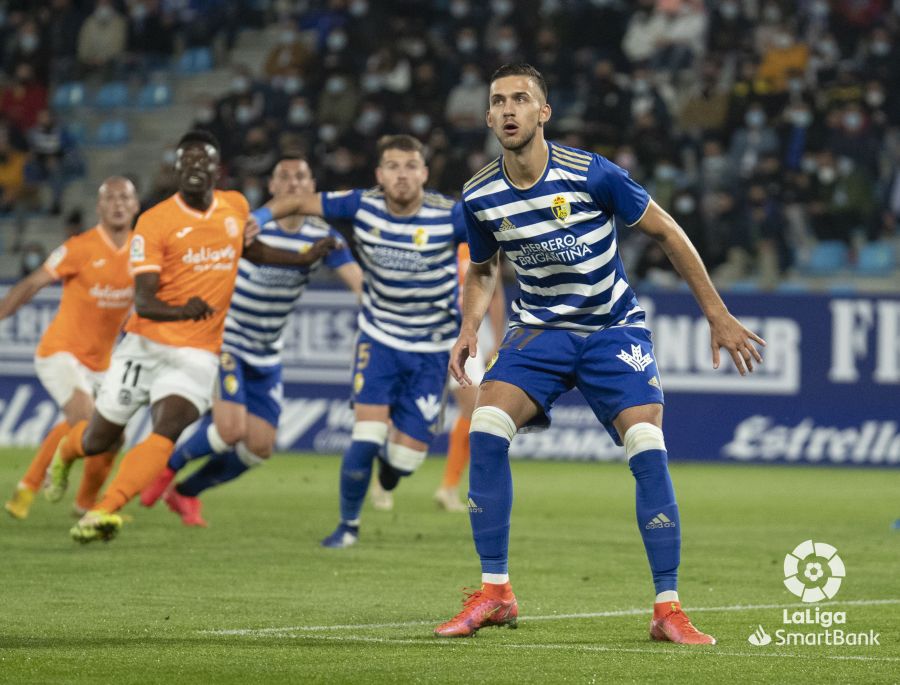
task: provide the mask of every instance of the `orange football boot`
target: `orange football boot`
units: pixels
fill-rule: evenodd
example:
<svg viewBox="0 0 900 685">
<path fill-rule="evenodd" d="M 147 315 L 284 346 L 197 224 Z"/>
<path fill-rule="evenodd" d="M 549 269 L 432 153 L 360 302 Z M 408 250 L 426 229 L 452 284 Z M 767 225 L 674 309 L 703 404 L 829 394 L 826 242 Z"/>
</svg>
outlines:
<svg viewBox="0 0 900 685">
<path fill-rule="evenodd" d="M 661 602 L 654 605 L 654 614 L 650 626 L 650 637 L 655 640 L 662 641 L 669 641 L 680 644 L 704 644 L 713 645 L 717 643 L 715 638 L 696 629 L 681 608 L 680 602 Z"/>
<path fill-rule="evenodd" d="M 507 626 L 513 629 L 517 628 L 518 607 L 517 601 L 508 583 L 501 586 L 483 586 L 481 590 L 470 591 L 466 589 L 462 590 L 466 595 L 463 610 L 454 617 L 436 628 L 434 634 L 439 637 L 472 637 L 480 628 L 494 626 Z"/>
</svg>

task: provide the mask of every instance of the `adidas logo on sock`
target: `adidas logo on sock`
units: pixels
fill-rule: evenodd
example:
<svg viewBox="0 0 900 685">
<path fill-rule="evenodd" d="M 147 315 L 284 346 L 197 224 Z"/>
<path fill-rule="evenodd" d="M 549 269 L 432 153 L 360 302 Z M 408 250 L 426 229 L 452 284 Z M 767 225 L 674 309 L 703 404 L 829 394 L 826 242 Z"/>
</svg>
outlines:
<svg viewBox="0 0 900 685">
<path fill-rule="evenodd" d="M 648 530 L 662 528 L 671 528 L 676 526 L 675 522 L 671 521 L 665 514 L 660 513 L 654 517 L 644 528 Z"/>
<path fill-rule="evenodd" d="M 467 501 L 468 507 L 468 511 L 471 513 L 482 513 L 483 509 L 477 505 L 473 499 L 470 496 Z"/>
<path fill-rule="evenodd" d="M 500 231 L 512 230 L 517 228 L 516 225 L 511 222 L 508 217 L 504 217 L 499 227 Z"/>
</svg>

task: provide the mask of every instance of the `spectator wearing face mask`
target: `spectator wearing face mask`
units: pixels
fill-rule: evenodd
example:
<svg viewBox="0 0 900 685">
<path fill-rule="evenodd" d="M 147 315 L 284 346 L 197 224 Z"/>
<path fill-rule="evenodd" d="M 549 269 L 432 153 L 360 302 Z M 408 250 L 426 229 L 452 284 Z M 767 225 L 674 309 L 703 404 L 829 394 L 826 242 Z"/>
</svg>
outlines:
<svg viewBox="0 0 900 685">
<path fill-rule="evenodd" d="M 112 75 L 117 61 L 121 59 L 126 50 L 128 29 L 127 21 L 115 8 L 111 0 L 97 0 L 94 11 L 86 18 L 80 30 L 78 40 L 78 60 L 83 71 L 88 74 L 97 73 L 106 78 Z"/>
<path fill-rule="evenodd" d="M 83 162 L 77 151 L 74 141 L 49 110 L 45 109 L 39 112 L 35 126 L 30 129 L 27 135 L 31 160 L 26 168 L 26 174 L 29 181 L 35 183 L 44 182 L 49 185 L 51 192 L 51 202 L 50 213 L 60 214 L 63 193 L 66 183 L 83 172 Z"/>
<path fill-rule="evenodd" d="M 453 130 L 455 136 L 468 141 L 484 137 L 484 120 L 485 104 L 488 99 L 488 87 L 483 78 L 479 66 L 474 63 L 468 63 L 463 67 L 458 84 L 451 89 L 447 97 L 444 115 L 446 120 Z"/>
<path fill-rule="evenodd" d="M 0 111 L 10 124 L 22 134 L 34 126 L 37 120 L 38 113 L 47 107 L 47 90 L 35 77 L 32 65 L 25 63 L 21 63 L 16 67 L 13 80 L 4 88 L 0 97 Z"/>
<path fill-rule="evenodd" d="M 844 156 L 853 160 L 855 164 L 872 177 L 877 177 L 881 145 L 879 139 L 874 135 L 863 107 L 858 103 L 852 103 L 843 108 L 839 115 L 839 126 L 832 130 L 828 145 L 829 149 L 833 151 L 836 156 Z"/>
<path fill-rule="evenodd" d="M 732 163 L 740 176 L 746 178 L 753 174 L 762 155 L 777 154 L 779 147 L 779 139 L 774 129 L 768 125 L 765 111 L 760 103 L 754 103 L 746 112 L 743 126 L 734 133 L 730 146 L 729 155 Z"/>
<path fill-rule="evenodd" d="M 159 0 L 136 0 L 129 4 L 129 16 L 127 45 L 133 61 L 142 67 L 151 69 L 164 67 L 167 59 L 174 51 L 174 36 L 175 22 L 171 15 L 162 11 Z"/>
<path fill-rule="evenodd" d="M 341 131 L 349 129 L 353 122 L 357 109 L 359 98 L 356 86 L 349 74 L 335 73 L 327 77 L 319 101 L 316 117 L 318 122 L 326 122 L 334 125 Z"/>
<path fill-rule="evenodd" d="M 776 31 L 772 32 L 762 50 L 763 57 L 758 69 L 757 76 L 767 82 L 772 90 L 778 94 L 787 90 L 789 76 L 793 73 L 803 73 L 806 69 L 809 57 L 809 49 L 804 43 L 796 41 L 792 31 L 785 26 Z"/>
<path fill-rule="evenodd" d="M 819 240 L 839 240 L 850 242 L 855 233 L 872 235 L 875 199 L 870 179 L 847 157 L 836 159 L 829 149 L 817 156 L 811 192 L 811 201 L 808 206 L 813 232 Z"/>
</svg>

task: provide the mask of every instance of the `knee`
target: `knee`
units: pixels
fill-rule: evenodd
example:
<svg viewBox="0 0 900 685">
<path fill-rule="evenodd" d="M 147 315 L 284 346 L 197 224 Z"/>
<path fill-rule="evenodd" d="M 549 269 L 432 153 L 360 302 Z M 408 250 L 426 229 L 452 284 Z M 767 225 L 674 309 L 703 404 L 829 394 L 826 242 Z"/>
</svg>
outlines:
<svg viewBox="0 0 900 685">
<path fill-rule="evenodd" d="M 267 460 L 271 457 L 274 447 L 271 440 L 266 439 L 250 435 L 246 441 L 247 449 L 254 455 L 263 460 Z"/>
<path fill-rule="evenodd" d="M 494 406 L 482 406 L 475 409 L 472 415 L 470 427 L 470 435 L 474 433 L 487 433 L 510 442 L 518 430 L 514 420 L 503 410 Z"/>
<path fill-rule="evenodd" d="M 103 435 L 89 428 L 84 431 L 82 439 L 82 449 L 85 455 L 93 455 L 102 453 L 108 451 L 114 444 L 121 443 L 119 436 L 109 436 Z"/>
<path fill-rule="evenodd" d="M 409 475 L 418 469 L 424 461 L 427 455 L 427 450 L 419 450 L 396 443 L 392 442 L 387 445 L 386 455 L 388 464 L 397 471 L 404 475 Z"/>
<path fill-rule="evenodd" d="M 247 437 L 246 427 L 240 422 L 235 421 L 224 425 L 216 423 L 212 424 L 223 442 L 230 446 L 235 445 Z"/>
<path fill-rule="evenodd" d="M 387 439 L 389 430 L 387 423 L 379 421 L 358 421 L 354 423 L 351 437 L 354 442 L 368 442 L 383 446 Z"/>
</svg>

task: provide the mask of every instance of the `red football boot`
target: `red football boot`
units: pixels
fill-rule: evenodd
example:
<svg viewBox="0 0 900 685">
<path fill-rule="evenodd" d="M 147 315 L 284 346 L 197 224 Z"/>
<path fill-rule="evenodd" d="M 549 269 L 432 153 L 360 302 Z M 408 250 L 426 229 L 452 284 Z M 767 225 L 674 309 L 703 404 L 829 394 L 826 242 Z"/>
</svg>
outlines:
<svg viewBox="0 0 900 685">
<path fill-rule="evenodd" d="M 513 629 L 517 627 L 518 608 L 516 599 L 508 583 L 501 586 L 483 586 L 481 590 L 470 592 L 464 589 L 465 597 L 463 610 L 450 620 L 438 626 L 434 632 L 437 637 L 472 637 L 480 628 L 494 626 L 507 626 Z"/>
<path fill-rule="evenodd" d="M 176 476 L 176 472 L 167 466 L 157 477 L 156 479 L 142 490 L 140 496 L 140 501 L 143 506 L 148 507 L 152 507 L 163 495 L 169 487 Z"/>
<path fill-rule="evenodd" d="M 650 637 L 655 640 L 662 641 L 669 641 L 680 644 L 703 644 L 712 645 L 716 644 L 716 639 L 696 629 L 681 608 L 680 602 L 661 602 L 654 605 L 654 614 L 650 626 Z"/>
<path fill-rule="evenodd" d="M 190 497 L 179 494 L 174 487 L 166 492 L 163 498 L 166 504 L 171 511 L 179 515 L 184 525 L 199 527 L 207 527 L 207 522 L 202 518 L 201 511 L 201 503 L 198 497 Z"/>
</svg>

